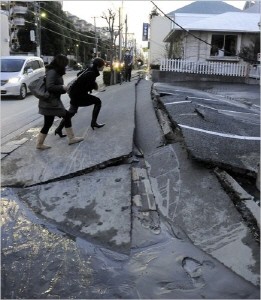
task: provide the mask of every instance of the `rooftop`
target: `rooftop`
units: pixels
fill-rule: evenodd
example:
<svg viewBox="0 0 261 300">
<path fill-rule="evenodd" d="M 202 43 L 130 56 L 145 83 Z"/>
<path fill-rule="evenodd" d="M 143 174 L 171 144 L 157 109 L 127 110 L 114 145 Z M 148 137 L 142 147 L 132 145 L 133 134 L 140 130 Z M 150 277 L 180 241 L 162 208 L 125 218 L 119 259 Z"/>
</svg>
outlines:
<svg viewBox="0 0 261 300">
<path fill-rule="evenodd" d="M 240 12 L 241 10 L 237 8 L 222 1 L 195 1 L 195 2 L 171 12 L 167 15 L 172 15 L 178 13 L 183 13 L 202 14 L 221 14 L 227 12 Z"/>
<path fill-rule="evenodd" d="M 213 31 L 217 31 L 244 32 L 255 33 L 260 31 L 258 24 L 260 21 L 260 14 L 255 13 L 235 12 L 229 12 L 207 18 L 192 23 L 188 23 L 183 27 L 187 30 Z M 181 30 L 180 28 L 176 28 L 176 30 Z"/>
</svg>

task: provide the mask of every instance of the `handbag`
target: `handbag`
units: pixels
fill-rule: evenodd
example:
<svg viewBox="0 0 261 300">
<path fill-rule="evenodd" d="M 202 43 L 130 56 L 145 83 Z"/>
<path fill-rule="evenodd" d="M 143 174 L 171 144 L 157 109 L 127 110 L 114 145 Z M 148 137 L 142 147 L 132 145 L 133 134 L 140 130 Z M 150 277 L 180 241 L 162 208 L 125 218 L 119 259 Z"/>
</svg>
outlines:
<svg viewBox="0 0 261 300">
<path fill-rule="evenodd" d="M 46 78 L 47 77 L 43 76 L 38 79 L 32 82 L 28 85 L 28 87 L 31 93 L 37 98 L 42 100 L 46 100 L 50 97 L 50 93 L 46 90 L 46 84 L 45 82 Z"/>
</svg>

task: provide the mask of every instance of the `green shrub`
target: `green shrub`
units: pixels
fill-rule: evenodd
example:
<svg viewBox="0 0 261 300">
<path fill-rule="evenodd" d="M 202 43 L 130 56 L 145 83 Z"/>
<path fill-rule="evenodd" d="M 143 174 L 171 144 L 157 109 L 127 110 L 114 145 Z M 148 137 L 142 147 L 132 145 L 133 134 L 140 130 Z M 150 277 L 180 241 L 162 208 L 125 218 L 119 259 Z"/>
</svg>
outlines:
<svg viewBox="0 0 261 300">
<path fill-rule="evenodd" d="M 110 84 L 111 70 L 104 70 L 103 73 L 103 81 L 105 85 L 109 86 Z M 120 72 L 118 71 L 116 71 L 116 77 L 117 75 L 116 79 L 117 77 L 116 83 L 120 83 Z"/>
<path fill-rule="evenodd" d="M 103 81 L 105 85 L 109 86 L 110 85 L 110 81 L 111 71 L 109 70 L 104 70 L 103 73 Z"/>
<path fill-rule="evenodd" d="M 158 64 L 150 64 L 150 68 L 152 69 L 159 70 L 160 69 L 160 65 Z"/>
</svg>

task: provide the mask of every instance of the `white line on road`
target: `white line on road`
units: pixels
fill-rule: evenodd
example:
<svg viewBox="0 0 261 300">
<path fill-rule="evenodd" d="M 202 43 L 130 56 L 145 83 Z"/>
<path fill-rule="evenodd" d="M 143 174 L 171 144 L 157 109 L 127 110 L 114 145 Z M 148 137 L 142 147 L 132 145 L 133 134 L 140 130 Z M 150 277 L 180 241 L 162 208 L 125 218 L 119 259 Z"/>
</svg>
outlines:
<svg viewBox="0 0 261 300">
<path fill-rule="evenodd" d="M 186 129 L 190 129 L 196 131 L 202 132 L 208 134 L 215 135 L 223 137 L 238 139 L 247 140 L 260 141 L 261 139 L 260 137 L 241 136 L 237 135 L 227 134 L 218 132 L 210 131 L 198 128 L 192 127 L 186 125 L 178 124 L 181 127 Z"/>
<path fill-rule="evenodd" d="M 178 102 L 165 103 L 165 105 L 179 104 L 187 103 L 191 103 L 193 101 L 176 101 Z"/>
</svg>

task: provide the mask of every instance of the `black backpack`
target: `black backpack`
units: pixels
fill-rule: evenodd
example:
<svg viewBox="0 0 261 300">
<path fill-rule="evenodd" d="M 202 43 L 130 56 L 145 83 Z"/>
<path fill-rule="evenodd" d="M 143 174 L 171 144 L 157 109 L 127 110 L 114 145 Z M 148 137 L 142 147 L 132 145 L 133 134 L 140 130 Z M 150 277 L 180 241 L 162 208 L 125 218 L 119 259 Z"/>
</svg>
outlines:
<svg viewBox="0 0 261 300">
<path fill-rule="evenodd" d="M 79 79 L 80 78 L 85 74 L 89 72 L 90 72 L 88 68 L 83 71 L 79 73 L 78 72 L 78 76 L 70 82 L 67 85 L 67 93 L 70 94 L 72 90 L 75 85 L 75 84 Z"/>
</svg>

